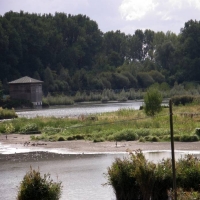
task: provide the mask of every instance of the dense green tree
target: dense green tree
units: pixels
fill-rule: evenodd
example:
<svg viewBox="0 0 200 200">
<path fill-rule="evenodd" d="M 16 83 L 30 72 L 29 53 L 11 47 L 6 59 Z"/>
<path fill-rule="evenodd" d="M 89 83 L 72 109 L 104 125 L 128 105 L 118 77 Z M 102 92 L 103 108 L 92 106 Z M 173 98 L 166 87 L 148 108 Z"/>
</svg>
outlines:
<svg viewBox="0 0 200 200">
<path fill-rule="evenodd" d="M 111 31 L 106 33 L 105 32 L 103 39 L 103 48 L 105 55 L 108 59 L 108 63 L 109 65 L 117 67 L 123 64 L 127 51 L 126 37 L 125 34 L 120 32 L 121 31 L 117 31 L 115 32 Z"/>
<path fill-rule="evenodd" d="M 3 97 L 3 86 L 1 80 L 0 82 L 0 99 L 4 98 Z"/>
<path fill-rule="evenodd" d="M 177 35 L 169 31 L 167 33 L 161 32 L 155 32 L 151 30 L 136 30 L 133 35 L 127 35 L 119 30 L 102 33 L 99 29 L 97 23 L 84 15 L 72 15 L 63 13 L 47 14 L 32 14 L 21 11 L 19 13 L 11 11 L 0 17 L 0 80 L 4 83 L 6 78 L 8 82 L 24 76 L 31 76 L 44 81 L 44 94 L 51 92 L 76 92 L 76 90 L 91 90 L 108 88 L 119 89 L 135 87 L 144 88 L 149 86 L 155 82 L 161 83 L 165 81 L 172 86 L 176 80 L 179 84 L 185 81 L 199 81 L 200 73 L 200 22 L 191 20 L 186 22 L 179 35 Z M 3 87 L 7 86 L 3 83 Z"/>
<path fill-rule="evenodd" d="M 151 75 L 149 73 L 145 72 L 141 72 L 137 74 L 138 85 L 139 83 L 140 87 L 145 88 L 149 87 L 150 86 L 155 82 Z"/>
<path fill-rule="evenodd" d="M 52 72 L 50 68 L 48 67 L 47 67 L 44 72 L 44 79 L 43 90 L 45 94 L 48 94 L 48 92 L 52 92 L 54 89 L 54 80 Z"/>
<path fill-rule="evenodd" d="M 33 75 L 33 78 L 37 80 L 41 80 L 41 79 L 39 74 L 36 70 Z"/>
<path fill-rule="evenodd" d="M 151 70 L 149 73 L 155 82 L 160 83 L 165 82 L 165 77 L 159 72 L 155 70 Z"/>
<path fill-rule="evenodd" d="M 155 114 L 160 112 L 162 108 L 161 106 L 162 100 L 162 96 L 158 90 L 154 88 L 149 88 L 147 91 L 147 92 L 144 97 L 144 109 L 145 113 L 149 116 L 154 116 Z"/>
<path fill-rule="evenodd" d="M 181 51 L 183 58 L 180 64 L 181 64 L 184 71 L 184 74 L 185 80 L 190 81 L 199 81 L 200 79 L 200 33 L 200 23 L 199 21 L 195 21 L 191 20 L 187 22 L 186 21 L 184 28 L 181 29 L 180 39 L 181 47 Z"/>
</svg>

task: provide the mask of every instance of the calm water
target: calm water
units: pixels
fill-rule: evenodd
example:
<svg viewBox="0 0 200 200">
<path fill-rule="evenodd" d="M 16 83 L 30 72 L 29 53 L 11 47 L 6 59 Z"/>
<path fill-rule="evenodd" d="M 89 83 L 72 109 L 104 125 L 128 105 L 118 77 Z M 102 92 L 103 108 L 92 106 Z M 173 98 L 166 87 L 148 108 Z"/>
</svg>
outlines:
<svg viewBox="0 0 200 200">
<path fill-rule="evenodd" d="M 51 178 L 55 181 L 61 181 L 63 186 L 63 191 L 61 199 L 62 200 L 115 200 L 115 196 L 111 187 L 102 185 L 107 181 L 104 175 L 107 171 L 108 165 L 109 167 L 116 157 L 123 158 L 127 154 L 109 154 L 77 155 L 65 155 L 59 154 L 60 157 L 56 159 L 52 158 L 53 154 L 49 154 L 47 159 L 46 156 L 43 161 L 36 161 L 32 162 L 28 161 L 12 161 L 0 163 L 0 195 L 1 193 L 0 199 L 5 200 L 9 200 L 16 199 L 17 192 L 17 188 L 26 172 L 30 170 L 30 165 L 34 169 L 39 169 L 42 174 L 47 173 L 51 173 Z M 164 158 L 172 157 L 170 151 L 162 151 L 160 152 L 145 152 L 147 159 L 156 162 Z M 190 152 L 176 152 L 176 159 L 180 158 L 185 154 Z M 197 151 L 196 154 L 200 154 Z"/>
<path fill-rule="evenodd" d="M 33 118 L 37 116 L 43 116 L 47 117 L 51 116 L 58 117 L 77 117 L 81 115 L 95 114 L 98 113 L 111 112 L 116 111 L 120 109 L 127 108 L 125 109 L 131 108 L 129 109 L 134 109 L 138 110 L 139 108 L 143 103 L 144 102 L 138 101 L 130 101 L 132 102 L 118 103 L 114 103 L 98 104 L 94 104 L 88 103 L 90 104 L 85 103 L 73 105 L 74 106 L 57 107 L 53 107 L 49 109 L 36 110 L 28 111 L 18 111 L 17 114 L 20 117 Z"/>
<path fill-rule="evenodd" d="M 102 186 L 106 181 L 104 174 L 107 168 L 111 163 L 114 159 L 114 155 L 92 155 L 90 156 L 75 156 L 71 159 L 62 159 L 54 161 L 50 160 L 35 162 L 25 162 L 5 163 L 1 163 L 0 172 L 0 185 L 1 183 L 0 192 L 1 196 L 0 199 L 9 200 L 16 199 L 17 191 L 17 187 L 25 174 L 29 170 L 31 165 L 35 169 L 39 168 L 41 173 L 50 173 L 53 180 L 57 180 L 62 182 L 63 187 L 63 191 L 62 195 L 61 200 L 95 200 L 93 199 L 102 200 L 110 200 L 115 199 L 113 192 L 111 187 L 107 186 Z"/>
</svg>

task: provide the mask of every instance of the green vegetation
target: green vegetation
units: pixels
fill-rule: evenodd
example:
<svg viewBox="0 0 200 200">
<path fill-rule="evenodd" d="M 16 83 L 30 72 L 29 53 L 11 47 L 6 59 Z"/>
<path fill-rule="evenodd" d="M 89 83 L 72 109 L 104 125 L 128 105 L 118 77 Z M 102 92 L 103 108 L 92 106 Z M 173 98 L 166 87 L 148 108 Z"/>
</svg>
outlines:
<svg viewBox="0 0 200 200">
<path fill-rule="evenodd" d="M 172 178 L 172 168 L 170 159 L 163 160 L 157 163 L 154 163 L 147 160 L 142 152 L 139 150 L 135 152 L 130 154 L 130 157 L 122 159 L 117 158 L 108 169 L 108 171 L 106 175 L 108 180 L 107 184 L 112 186 L 114 190 L 117 200 L 128 200 L 126 199 L 136 200 L 140 199 L 147 200 L 151 199 L 154 200 L 168 199 L 168 195 L 173 198 L 173 193 L 171 190 L 173 181 Z M 199 199 L 200 197 L 199 189 L 200 179 L 200 160 L 196 158 L 191 155 L 188 155 L 183 158 L 179 159 L 176 163 L 177 189 L 178 187 L 178 200 L 186 200 Z"/>
<path fill-rule="evenodd" d="M 14 109 L 9 110 L 11 109 L 3 109 L 1 106 L 0 108 L 0 119 L 6 119 L 17 118 L 17 114 L 16 114 Z"/>
<path fill-rule="evenodd" d="M 47 95 L 47 97 L 44 97 L 42 101 L 43 101 L 43 105 L 70 105 L 74 104 L 74 101 L 70 98 L 67 96 L 62 95 L 60 96 L 55 96 Z"/>
<path fill-rule="evenodd" d="M 22 133 L 26 133 L 24 134 L 29 133 L 38 132 L 38 128 L 37 124 L 33 123 L 29 123 L 27 124 L 22 127 L 21 126 L 20 132 Z"/>
<path fill-rule="evenodd" d="M 160 112 L 162 108 L 161 105 L 163 99 L 160 93 L 157 89 L 153 88 L 149 88 L 151 89 L 148 89 L 144 97 L 144 109 L 145 113 L 149 116 L 154 116 L 155 114 Z"/>
<path fill-rule="evenodd" d="M 32 102 L 31 102 L 27 100 L 21 99 L 22 100 L 12 99 L 8 96 L 7 98 L 3 99 L 0 98 L 0 105 L 2 108 L 6 108 L 10 109 L 15 108 L 21 109 L 26 108 L 33 108 L 33 106 Z"/>
<path fill-rule="evenodd" d="M 32 136 L 33 140 L 55 141 L 72 140 L 90 140 L 95 142 L 108 141 L 123 141 L 138 140 L 142 142 L 149 141 L 153 142 L 170 141 L 169 114 L 169 108 L 163 108 L 161 112 L 153 117 L 146 116 L 143 110 L 121 109 L 115 112 L 92 115 L 86 116 L 82 115 L 77 118 L 59 118 L 51 117 L 47 118 L 43 117 L 38 117 L 31 119 L 19 118 L 8 121 L 1 122 L 0 133 L 7 133 L 11 130 L 10 132 L 20 133 L 24 132 L 25 133 L 31 134 L 31 131 L 35 132 L 36 131 L 41 132 L 41 134 Z M 188 104 L 184 106 L 177 106 L 173 107 L 174 135 L 175 141 L 179 141 L 190 142 L 199 140 L 199 132 L 198 132 L 200 117 L 200 105 L 196 104 Z M 7 128 L 11 126 L 11 129 Z"/>
<path fill-rule="evenodd" d="M 8 82 L 24 76 L 29 76 L 44 81 L 43 88 L 43 92 L 45 96 L 49 94 L 55 96 L 63 94 L 69 96 L 75 96 L 77 92 L 84 93 L 88 93 L 88 91 L 102 91 L 105 89 L 111 89 L 116 91 L 125 90 L 132 88 L 144 90 L 153 84 L 159 83 L 165 85 L 166 82 L 171 88 L 176 84 L 180 84 L 195 87 L 199 81 L 200 73 L 199 67 L 200 43 L 199 39 L 200 29 L 200 22 L 191 20 L 185 23 L 179 34 L 169 32 L 155 32 L 151 30 L 136 30 L 134 34 L 128 35 L 118 30 L 104 33 L 98 28 L 98 24 L 87 16 L 79 14 L 75 15 L 61 13 L 49 14 L 32 14 L 21 11 L 17 12 L 10 11 L 0 17 L 0 33 L 1 37 L 0 44 L 1 48 L 0 65 L 0 99 L 4 94 L 8 94 Z M 63 104 L 71 100 L 62 99 Z M 101 101 L 106 101 L 108 97 L 104 96 Z M 94 98 L 99 100 L 99 96 L 95 94 Z M 77 101 L 83 100 L 77 96 Z M 120 98 L 119 100 L 123 101 L 127 98 Z"/>
<path fill-rule="evenodd" d="M 39 171 L 34 170 L 31 168 L 29 172 L 27 172 L 22 181 L 20 184 L 19 190 L 18 193 L 17 200 L 37 200 L 35 199 L 42 200 L 59 200 L 61 195 L 62 187 L 60 182 L 52 182 L 54 181 L 50 178 L 50 174 L 44 174 L 44 176 L 42 177 Z"/>
<path fill-rule="evenodd" d="M 190 103 L 194 103 L 198 104 L 200 101 L 200 89 L 199 85 L 193 86 L 188 87 L 188 85 L 174 85 L 171 89 L 170 86 L 166 83 L 154 83 L 151 87 L 144 91 L 145 90 L 137 90 L 132 88 L 130 89 L 115 90 L 109 89 L 105 89 L 101 91 L 91 92 L 93 91 L 83 92 L 78 91 L 75 95 L 55 95 L 53 96 L 49 94 L 45 97 L 43 99 L 43 106 L 48 105 L 46 106 L 53 105 L 70 105 L 75 103 L 76 102 L 94 101 L 98 101 L 104 103 L 110 101 L 117 101 L 138 100 L 143 99 L 145 96 L 147 99 L 147 91 L 152 91 L 152 90 L 156 91 L 156 92 L 153 99 L 152 100 L 158 96 L 157 100 L 161 100 L 163 98 L 161 97 L 168 98 L 172 98 L 172 102 L 176 105 L 182 104 L 182 105 Z"/>
</svg>

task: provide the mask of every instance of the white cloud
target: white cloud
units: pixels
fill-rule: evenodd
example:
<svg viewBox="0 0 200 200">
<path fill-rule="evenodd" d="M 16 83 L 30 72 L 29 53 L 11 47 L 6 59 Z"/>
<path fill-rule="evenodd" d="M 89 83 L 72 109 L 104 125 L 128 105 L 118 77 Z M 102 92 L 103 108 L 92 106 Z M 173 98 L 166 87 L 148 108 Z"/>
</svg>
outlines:
<svg viewBox="0 0 200 200">
<path fill-rule="evenodd" d="M 119 8 L 120 14 L 121 12 L 121 17 L 126 20 L 141 20 L 149 17 L 149 15 L 156 17 L 160 17 L 160 20 L 164 20 L 164 21 L 168 20 L 172 20 L 177 18 L 176 13 L 177 10 L 181 10 L 191 8 L 200 10 L 200 0 L 164 0 L 166 1 L 160 0 L 123 0 Z"/>
<path fill-rule="evenodd" d="M 127 20 L 134 20 L 143 18 L 147 13 L 154 10 L 157 5 L 154 0 L 123 0 L 122 4 L 120 5 L 119 10 L 123 19 L 124 17 Z"/>
<path fill-rule="evenodd" d="M 169 0 L 169 3 L 175 8 L 181 9 L 186 8 L 189 6 L 189 7 L 193 7 L 197 9 L 200 9 L 200 1 L 198 0 Z"/>
</svg>

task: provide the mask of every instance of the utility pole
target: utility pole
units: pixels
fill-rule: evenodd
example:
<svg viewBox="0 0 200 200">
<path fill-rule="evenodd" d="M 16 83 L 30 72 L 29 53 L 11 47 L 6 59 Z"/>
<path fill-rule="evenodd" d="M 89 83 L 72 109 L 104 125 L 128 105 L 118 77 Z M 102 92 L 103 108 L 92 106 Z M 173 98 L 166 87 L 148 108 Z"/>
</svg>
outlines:
<svg viewBox="0 0 200 200">
<path fill-rule="evenodd" d="M 171 150 L 172 160 L 172 164 L 173 180 L 173 186 L 174 196 L 174 200 L 177 200 L 177 195 L 176 180 L 176 176 L 175 161 L 174 148 L 174 144 L 173 129 L 173 120 L 172 105 L 172 101 L 170 98 L 169 103 L 170 119 L 170 125 L 171 141 Z"/>
</svg>

